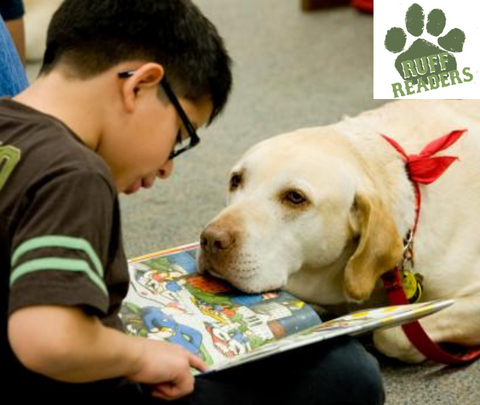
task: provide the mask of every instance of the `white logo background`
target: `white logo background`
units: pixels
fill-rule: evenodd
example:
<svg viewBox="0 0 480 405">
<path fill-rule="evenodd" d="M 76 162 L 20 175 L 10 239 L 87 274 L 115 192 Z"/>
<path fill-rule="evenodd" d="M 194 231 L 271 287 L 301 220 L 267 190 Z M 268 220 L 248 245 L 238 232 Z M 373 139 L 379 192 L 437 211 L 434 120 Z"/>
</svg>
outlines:
<svg viewBox="0 0 480 405">
<path fill-rule="evenodd" d="M 405 97 L 401 96 L 396 99 L 480 99 L 480 2 L 469 0 L 407 0 L 374 0 L 374 99 L 394 99 L 392 83 L 401 83 Z M 450 86 L 446 87 L 441 86 L 437 89 L 426 91 L 422 89 L 420 93 L 416 93 L 417 86 L 413 85 L 414 94 L 406 95 L 404 80 L 395 68 L 395 59 L 409 48 L 412 43 L 419 38 L 424 39 L 443 49 L 437 42 L 438 38 L 444 36 L 453 28 L 458 28 L 465 33 L 465 40 L 462 52 L 448 52 L 454 55 L 457 62 L 457 69 L 463 82 L 464 76 L 461 71 L 468 66 L 474 79 L 469 82 L 458 83 L 452 86 L 449 79 Z M 415 3 L 423 7 L 425 24 L 427 23 L 428 15 L 432 9 L 441 9 L 446 17 L 446 24 L 442 33 L 437 37 L 430 35 L 425 28 L 421 36 L 416 37 L 408 33 L 405 24 L 405 15 L 409 7 Z M 394 27 L 399 27 L 403 29 L 407 37 L 407 41 L 403 51 L 396 53 L 392 53 L 385 48 L 385 37 L 388 30 Z"/>
</svg>

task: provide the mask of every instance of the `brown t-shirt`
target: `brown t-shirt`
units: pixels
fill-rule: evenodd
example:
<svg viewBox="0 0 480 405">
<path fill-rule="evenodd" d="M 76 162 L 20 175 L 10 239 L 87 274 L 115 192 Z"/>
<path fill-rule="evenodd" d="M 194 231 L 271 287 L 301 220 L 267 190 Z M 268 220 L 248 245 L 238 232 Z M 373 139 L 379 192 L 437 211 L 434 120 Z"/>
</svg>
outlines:
<svg viewBox="0 0 480 405">
<path fill-rule="evenodd" d="M 88 313 L 98 316 L 105 325 L 121 329 L 118 311 L 128 287 L 128 270 L 122 243 L 118 198 L 110 170 L 103 160 L 83 143 L 73 132 L 57 119 L 8 99 L 1 99 L 0 104 L 0 236 L 1 368 L 8 371 L 7 379 L 2 379 L 1 385 L 22 381 L 22 385 L 32 387 L 45 383 L 45 379 L 25 369 L 16 358 L 10 347 L 7 336 L 8 315 L 21 308 L 38 305 L 59 305 L 80 307 Z M 48 381 L 47 385 L 66 385 Z"/>
</svg>

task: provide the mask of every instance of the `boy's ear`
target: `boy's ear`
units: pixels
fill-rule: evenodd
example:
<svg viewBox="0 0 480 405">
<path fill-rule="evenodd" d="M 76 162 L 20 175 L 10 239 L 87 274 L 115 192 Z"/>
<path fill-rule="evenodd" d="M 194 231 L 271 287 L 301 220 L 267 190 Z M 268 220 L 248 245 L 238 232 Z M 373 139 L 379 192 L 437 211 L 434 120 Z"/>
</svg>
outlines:
<svg viewBox="0 0 480 405">
<path fill-rule="evenodd" d="M 147 63 L 135 70 L 135 73 L 127 79 L 123 81 L 122 94 L 125 106 L 128 112 L 131 112 L 135 109 L 136 103 L 140 95 L 143 95 L 144 91 L 154 90 L 156 93 L 158 85 L 164 76 L 164 69 L 162 65 L 155 63 Z"/>
</svg>

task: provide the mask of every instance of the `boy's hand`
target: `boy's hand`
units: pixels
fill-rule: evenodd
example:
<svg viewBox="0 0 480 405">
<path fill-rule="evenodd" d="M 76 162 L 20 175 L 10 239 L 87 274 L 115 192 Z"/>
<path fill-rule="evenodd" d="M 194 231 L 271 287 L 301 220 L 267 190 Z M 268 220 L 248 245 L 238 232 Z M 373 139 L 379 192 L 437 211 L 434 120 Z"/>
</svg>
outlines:
<svg viewBox="0 0 480 405">
<path fill-rule="evenodd" d="M 184 349 L 180 348 L 188 355 L 189 365 L 189 369 L 187 373 L 183 373 L 178 376 L 179 378 L 170 382 L 156 384 L 152 390 L 152 396 L 167 400 L 174 400 L 184 396 L 192 392 L 194 388 L 194 378 L 190 371 L 190 366 L 200 371 L 207 371 L 207 365 L 197 357 Z"/>
<path fill-rule="evenodd" d="M 197 357 L 180 346 L 164 342 L 142 338 L 138 338 L 143 346 L 141 356 L 139 362 L 138 372 L 128 376 L 126 376 L 134 381 L 153 385 L 152 396 L 167 400 L 173 400 L 184 396 L 192 392 L 194 388 L 194 378 L 190 370 L 191 366 L 200 371 L 207 371 L 207 365 Z"/>
</svg>

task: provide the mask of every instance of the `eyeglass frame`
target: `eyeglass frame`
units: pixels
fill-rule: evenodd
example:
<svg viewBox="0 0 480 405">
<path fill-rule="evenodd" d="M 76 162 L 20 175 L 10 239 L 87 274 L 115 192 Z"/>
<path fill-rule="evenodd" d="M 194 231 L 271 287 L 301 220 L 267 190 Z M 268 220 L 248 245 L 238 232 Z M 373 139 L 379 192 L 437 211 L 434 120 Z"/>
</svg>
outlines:
<svg viewBox="0 0 480 405">
<path fill-rule="evenodd" d="M 175 151 L 175 146 L 182 143 L 182 136 L 180 131 L 178 135 L 173 149 L 168 158 L 170 160 L 191 149 L 200 143 L 200 139 L 194 127 L 181 105 L 177 97 L 171 88 L 165 76 L 164 76 L 159 84 L 165 92 L 169 100 L 173 105 L 177 112 L 189 136 L 190 143 Z M 127 71 L 118 72 L 118 77 L 122 79 L 128 78 L 135 74 L 136 70 L 131 70 Z"/>
</svg>

